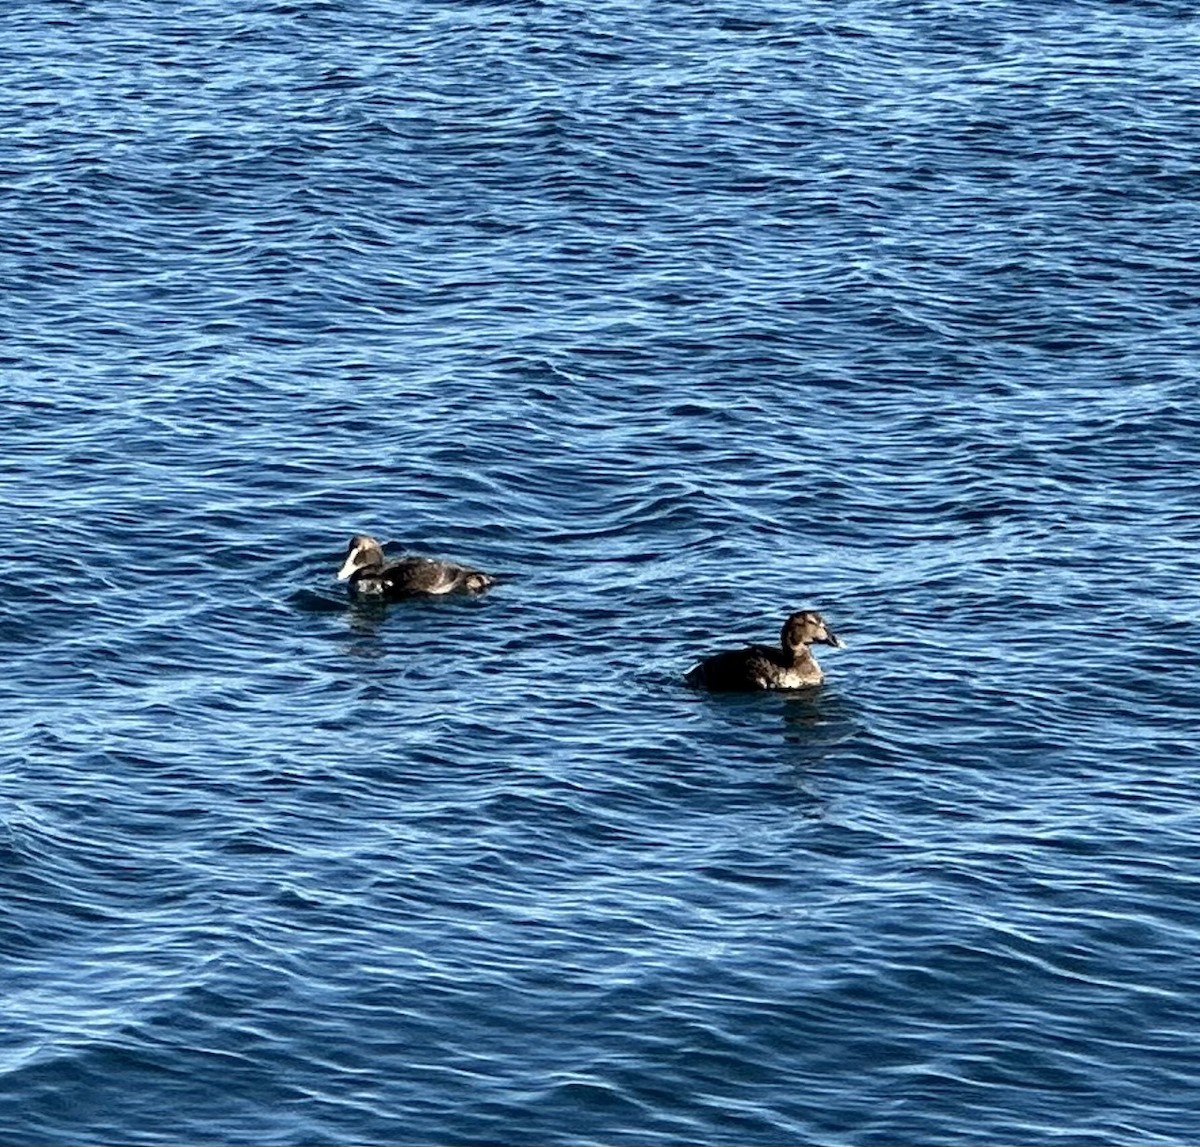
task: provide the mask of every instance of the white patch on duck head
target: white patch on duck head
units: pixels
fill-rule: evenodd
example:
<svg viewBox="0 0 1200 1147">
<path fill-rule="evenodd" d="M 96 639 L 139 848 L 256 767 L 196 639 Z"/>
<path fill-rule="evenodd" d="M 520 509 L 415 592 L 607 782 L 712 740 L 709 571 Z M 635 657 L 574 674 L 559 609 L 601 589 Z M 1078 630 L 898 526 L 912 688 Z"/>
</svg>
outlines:
<svg viewBox="0 0 1200 1147">
<path fill-rule="evenodd" d="M 351 550 L 342 566 L 338 571 L 335 578 L 340 581 L 349 579 L 358 567 L 358 558 L 362 552 L 363 547 L 359 546 Z"/>
<path fill-rule="evenodd" d="M 381 555 L 381 550 L 377 542 L 373 539 L 364 535 L 356 535 L 351 541 L 346 559 L 336 575 L 336 579 L 340 581 L 349 579 L 357 569 L 371 564 L 375 555 Z"/>
</svg>

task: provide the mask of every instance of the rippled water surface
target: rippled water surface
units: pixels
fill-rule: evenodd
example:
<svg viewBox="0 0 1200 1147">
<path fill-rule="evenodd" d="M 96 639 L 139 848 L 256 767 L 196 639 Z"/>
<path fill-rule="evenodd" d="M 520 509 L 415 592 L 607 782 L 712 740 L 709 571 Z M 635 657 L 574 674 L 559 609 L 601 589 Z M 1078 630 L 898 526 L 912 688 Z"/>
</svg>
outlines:
<svg viewBox="0 0 1200 1147">
<path fill-rule="evenodd" d="M 1200 843 L 1196 645 L 1199 638 L 1200 24 L 1185 5 L 1094 0 L 490 3 L 461 0 L 14 0 L 0 17 L 0 377 L 5 575 L 0 581 L 0 985 L 0 1139 L 7 1143 L 703 1144 L 1170 1143 L 1200 1141 Z M 820 652 L 828 681 L 811 695 L 702 696 L 680 682 L 698 655 L 775 636 L 786 613 L 820 607 L 848 647 Z M 351 608 L 332 574 L 355 531 L 477 564 L 500 578 L 486 597 Z"/>
</svg>

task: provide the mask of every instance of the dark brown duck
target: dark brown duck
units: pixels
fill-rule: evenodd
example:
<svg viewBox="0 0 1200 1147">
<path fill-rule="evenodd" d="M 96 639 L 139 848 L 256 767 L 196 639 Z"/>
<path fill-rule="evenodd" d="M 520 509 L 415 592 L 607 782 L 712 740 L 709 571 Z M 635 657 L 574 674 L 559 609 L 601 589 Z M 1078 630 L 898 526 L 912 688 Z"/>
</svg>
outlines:
<svg viewBox="0 0 1200 1147">
<path fill-rule="evenodd" d="M 455 592 L 478 593 L 487 589 L 494 579 L 480 571 L 448 561 L 423 557 L 406 557 L 388 562 L 379 543 L 368 535 L 356 535 L 350 541 L 344 562 L 336 576 L 338 580 L 348 580 L 351 594 L 368 599 L 393 600 L 416 596 L 439 596 Z"/>
<path fill-rule="evenodd" d="M 743 649 L 722 652 L 701 661 L 686 673 L 685 679 L 690 685 L 715 691 L 785 690 L 819 685 L 825 677 L 811 650 L 811 644 L 818 643 L 841 648 L 845 644 L 829 630 L 819 613 L 802 610 L 789 616 L 783 624 L 780 647 L 755 645 Z"/>
</svg>

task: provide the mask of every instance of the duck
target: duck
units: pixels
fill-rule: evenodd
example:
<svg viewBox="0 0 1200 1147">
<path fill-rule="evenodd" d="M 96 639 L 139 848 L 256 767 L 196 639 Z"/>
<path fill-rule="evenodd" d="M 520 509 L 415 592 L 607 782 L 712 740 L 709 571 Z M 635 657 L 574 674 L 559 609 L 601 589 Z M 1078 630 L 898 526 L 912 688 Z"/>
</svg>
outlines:
<svg viewBox="0 0 1200 1147">
<path fill-rule="evenodd" d="M 779 647 L 758 645 L 718 653 L 699 662 L 685 674 L 685 681 L 691 686 L 721 692 L 795 689 L 820 685 L 824 679 L 824 674 L 812 653 L 810 646 L 816 642 L 843 649 L 844 644 L 828 627 L 820 614 L 811 610 L 801 610 L 788 616 L 782 627 Z"/>
<path fill-rule="evenodd" d="M 427 557 L 411 556 L 388 562 L 378 541 L 369 535 L 359 534 L 351 538 L 344 561 L 336 576 L 339 581 L 348 581 L 351 594 L 360 598 L 386 601 L 419 596 L 440 596 L 454 592 L 481 593 L 491 585 L 494 579 L 481 571 L 451 562 Z"/>
</svg>

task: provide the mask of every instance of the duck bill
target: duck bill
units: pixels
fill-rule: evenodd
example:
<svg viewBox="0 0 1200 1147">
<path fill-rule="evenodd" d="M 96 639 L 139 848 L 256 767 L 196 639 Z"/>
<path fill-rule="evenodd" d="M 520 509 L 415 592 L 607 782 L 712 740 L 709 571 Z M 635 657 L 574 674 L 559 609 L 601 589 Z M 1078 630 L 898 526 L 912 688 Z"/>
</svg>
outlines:
<svg viewBox="0 0 1200 1147">
<path fill-rule="evenodd" d="M 344 563 L 336 575 L 336 580 L 342 581 L 350 578 L 357 568 L 356 564 L 357 550 L 348 555 Z"/>
<path fill-rule="evenodd" d="M 836 648 L 845 648 L 845 643 L 832 632 L 827 629 L 826 632 L 826 643 L 830 646 Z"/>
</svg>

